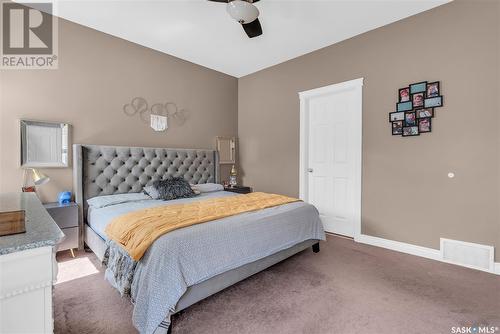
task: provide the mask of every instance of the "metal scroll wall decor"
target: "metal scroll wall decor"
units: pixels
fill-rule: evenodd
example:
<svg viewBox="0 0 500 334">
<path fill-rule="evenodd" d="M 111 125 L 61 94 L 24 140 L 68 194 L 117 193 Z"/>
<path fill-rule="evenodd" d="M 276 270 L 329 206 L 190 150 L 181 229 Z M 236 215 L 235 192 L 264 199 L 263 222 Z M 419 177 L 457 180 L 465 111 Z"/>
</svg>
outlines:
<svg viewBox="0 0 500 334">
<path fill-rule="evenodd" d="M 403 88 L 399 88 L 398 101 L 396 105 L 396 111 L 389 113 L 389 120 L 391 124 L 392 131 L 392 135 L 400 135 L 404 137 L 411 136 L 416 136 L 422 133 L 431 132 L 432 126 L 432 119 L 435 115 L 435 108 L 443 106 L 443 96 L 440 95 L 440 85 L 439 81 L 433 82 L 423 82 L 415 83 Z"/>
<path fill-rule="evenodd" d="M 163 131 L 167 130 L 169 124 L 173 123 L 181 127 L 186 121 L 189 115 L 185 109 L 179 109 L 176 104 L 172 102 L 160 103 L 155 103 L 150 106 L 145 98 L 139 97 L 135 97 L 128 103 L 123 106 L 123 112 L 128 116 L 133 117 L 138 116 L 140 120 L 147 124 L 149 124 L 152 129 L 156 131 Z"/>
</svg>

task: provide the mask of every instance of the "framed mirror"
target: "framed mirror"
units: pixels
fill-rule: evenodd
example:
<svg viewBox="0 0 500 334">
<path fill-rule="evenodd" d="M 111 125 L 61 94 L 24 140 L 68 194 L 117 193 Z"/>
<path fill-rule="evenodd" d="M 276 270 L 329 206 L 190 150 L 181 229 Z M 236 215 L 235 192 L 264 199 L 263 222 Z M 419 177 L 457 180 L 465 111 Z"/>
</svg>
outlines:
<svg viewBox="0 0 500 334">
<path fill-rule="evenodd" d="M 216 147 L 219 154 L 219 164 L 235 164 L 236 150 L 236 137 L 216 137 Z"/>
<path fill-rule="evenodd" d="M 26 120 L 20 120 L 21 140 L 21 167 L 25 168 L 58 167 L 68 167 L 69 155 L 69 133 L 70 125 L 65 123 L 57 123 Z"/>
</svg>

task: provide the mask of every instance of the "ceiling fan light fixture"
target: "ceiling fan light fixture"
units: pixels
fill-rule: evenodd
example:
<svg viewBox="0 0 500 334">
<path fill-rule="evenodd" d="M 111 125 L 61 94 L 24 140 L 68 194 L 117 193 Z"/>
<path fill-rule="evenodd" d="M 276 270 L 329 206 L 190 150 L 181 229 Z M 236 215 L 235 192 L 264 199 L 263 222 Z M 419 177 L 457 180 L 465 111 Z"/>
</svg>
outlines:
<svg viewBox="0 0 500 334">
<path fill-rule="evenodd" d="M 259 15 L 259 11 L 256 6 L 249 2 L 242 0 L 235 0 L 228 2 L 226 9 L 230 16 L 238 22 L 242 24 L 247 24 L 252 22 L 257 19 Z"/>
</svg>

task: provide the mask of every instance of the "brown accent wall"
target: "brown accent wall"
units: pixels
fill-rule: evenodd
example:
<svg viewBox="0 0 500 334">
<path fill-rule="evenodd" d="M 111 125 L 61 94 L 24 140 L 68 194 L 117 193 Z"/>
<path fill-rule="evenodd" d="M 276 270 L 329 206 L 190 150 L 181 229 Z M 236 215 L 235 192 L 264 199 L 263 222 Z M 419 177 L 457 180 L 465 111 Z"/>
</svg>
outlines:
<svg viewBox="0 0 500 334">
<path fill-rule="evenodd" d="M 443 237 L 496 246 L 496 262 L 500 257 L 499 185 L 499 96 L 500 22 L 498 1 L 455 1 L 448 4 L 242 78 L 239 82 L 238 132 L 240 140 L 240 162 L 243 167 L 243 183 L 259 190 L 298 196 L 299 136 L 299 103 L 298 92 L 357 78 L 364 77 L 363 106 L 363 156 L 362 233 L 432 248 L 439 248 L 439 238 Z M 410 138 L 391 136 L 387 113 L 394 111 L 398 88 L 424 80 L 441 81 L 442 93 L 445 97 L 445 106 L 436 110 L 432 133 Z M 449 170 L 457 174 L 453 180 L 446 177 Z"/>
<path fill-rule="evenodd" d="M 299 110 L 298 92 L 364 76 L 362 229 L 365 234 L 436 248 L 441 237 L 496 245 L 496 262 L 500 257 L 500 116 L 500 23 L 500 4 L 496 1 L 470 1 L 458 0 L 451 3 L 245 77 L 240 80 L 64 20 L 59 20 L 59 69 L 54 71 L 0 71 L 0 192 L 19 191 L 23 174 L 19 166 L 19 118 L 70 122 L 72 126 L 72 143 L 196 148 L 213 148 L 215 136 L 239 136 L 240 160 L 243 183 L 260 190 L 298 196 Z M 391 137 L 387 113 L 394 110 L 397 88 L 423 80 L 440 80 L 446 106 L 437 110 L 432 133 L 413 138 Z M 166 133 L 155 133 L 146 124 L 122 114 L 122 106 L 136 96 L 143 96 L 150 102 L 172 101 L 189 110 L 191 117 L 183 127 L 171 127 Z M 72 188 L 71 168 L 43 170 L 53 181 L 39 188 L 42 201 L 53 201 L 58 191 Z M 446 178 L 449 171 L 455 172 L 456 179 Z M 226 178 L 229 166 L 222 172 Z"/>
<path fill-rule="evenodd" d="M 19 132 L 19 118 L 42 120 L 67 122 L 72 124 L 72 143 L 189 148 L 215 148 L 215 136 L 237 136 L 237 79 L 232 77 L 79 25 L 59 19 L 59 70 L 18 70 L 0 71 L 0 192 L 19 191 L 22 183 L 22 171 L 19 166 L 20 137 Z M 190 112 L 190 119 L 181 127 L 172 125 L 166 132 L 156 133 L 136 117 L 126 117 L 122 111 L 122 106 L 136 96 L 144 97 L 151 103 L 171 101 Z M 59 169 L 46 169 L 42 171 L 51 177 L 51 182 L 38 188 L 43 201 L 55 201 L 58 190 L 72 189 L 72 168 Z M 226 165 L 222 174 L 229 174 Z"/>
</svg>

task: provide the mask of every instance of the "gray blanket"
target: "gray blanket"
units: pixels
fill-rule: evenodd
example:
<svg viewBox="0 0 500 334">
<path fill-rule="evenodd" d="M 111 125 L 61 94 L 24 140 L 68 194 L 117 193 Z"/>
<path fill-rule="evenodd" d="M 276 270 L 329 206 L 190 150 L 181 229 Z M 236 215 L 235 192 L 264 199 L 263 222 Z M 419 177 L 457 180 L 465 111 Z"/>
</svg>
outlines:
<svg viewBox="0 0 500 334">
<path fill-rule="evenodd" d="M 168 324 L 170 315 L 174 313 L 177 303 L 189 287 L 227 271 L 255 261 L 310 239 L 325 240 L 323 228 L 316 208 L 301 201 L 280 206 L 242 214 L 188 227 L 170 232 L 157 239 L 139 262 L 135 263 L 115 244 L 109 241 L 105 259 L 107 264 L 106 277 L 123 295 L 130 292 L 135 305 L 133 315 L 133 323 L 141 333 L 153 333 L 160 324 Z"/>
</svg>

